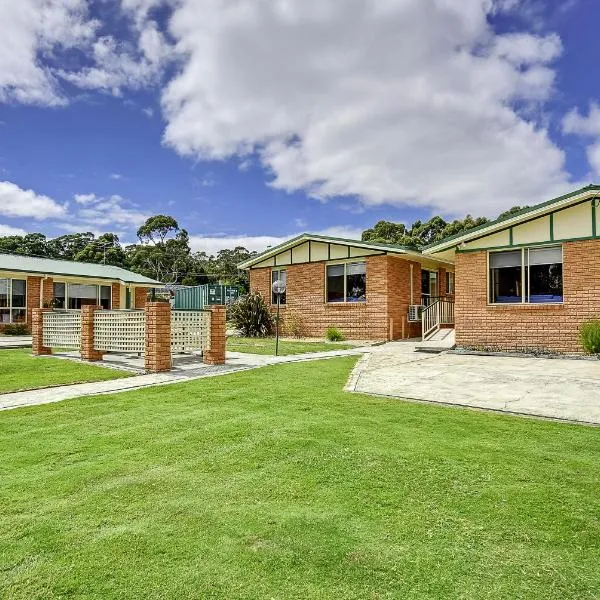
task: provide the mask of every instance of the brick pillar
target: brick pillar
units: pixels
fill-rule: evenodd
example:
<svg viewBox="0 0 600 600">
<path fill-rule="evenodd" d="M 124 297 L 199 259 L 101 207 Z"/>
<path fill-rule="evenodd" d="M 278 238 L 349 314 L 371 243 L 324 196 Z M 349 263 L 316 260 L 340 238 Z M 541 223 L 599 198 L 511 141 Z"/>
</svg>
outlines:
<svg viewBox="0 0 600 600">
<path fill-rule="evenodd" d="M 439 286 L 438 294 L 441 298 L 446 296 L 446 269 L 441 266 L 438 270 L 438 288 Z"/>
<path fill-rule="evenodd" d="M 203 361 L 207 364 L 215 365 L 220 364 L 225 364 L 226 340 L 226 311 L 225 306 L 211 306 L 210 344 L 210 350 L 203 352 Z"/>
<path fill-rule="evenodd" d="M 32 355 L 47 355 L 52 353 L 51 348 L 43 346 L 43 313 L 47 312 L 51 312 L 52 309 L 48 308 L 32 308 L 32 315 L 31 327 L 32 331 Z"/>
<path fill-rule="evenodd" d="M 111 288 L 111 308 L 114 310 L 120 309 L 121 287 L 120 283 L 112 283 Z"/>
<path fill-rule="evenodd" d="M 146 322 L 145 359 L 145 369 L 149 372 L 159 372 L 170 371 L 172 367 L 171 344 L 171 309 L 169 303 L 161 302 L 149 302 L 145 304 Z"/>
<path fill-rule="evenodd" d="M 135 287 L 132 302 L 132 308 L 139 309 L 143 309 L 146 305 L 148 294 L 148 289 L 144 287 Z"/>
<path fill-rule="evenodd" d="M 103 308 L 98 305 L 84 305 L 81 310 L 81 332 L 80 355 L 83 360 L 92 361 L 97 361 L 102 360 L 103 353 L 94 349 L 94 312 Z"/>
<path fill-rule="evenodd" d="M 27 323 L 32 327 L 32 313 L 33 309 L 41 307 L 41 277 L 37 276 L 27 276 Z"/>
<path fill-rule="evenodd" d="M 53 283 L 54 281 L 52 277 L 47 277 L 41 280 L 41 307 L 51 307 L 54 299 L 54 288 Z"/>
</svg>

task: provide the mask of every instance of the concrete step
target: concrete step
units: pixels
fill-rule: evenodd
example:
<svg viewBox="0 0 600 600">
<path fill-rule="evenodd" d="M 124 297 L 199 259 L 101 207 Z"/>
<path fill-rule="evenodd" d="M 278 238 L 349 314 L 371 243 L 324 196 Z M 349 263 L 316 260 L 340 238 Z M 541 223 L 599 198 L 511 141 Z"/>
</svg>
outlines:
<svg viewBox="0 0 600 600">
<path fill-rule="evenodd" d="M 439 353 L 455 348 L 455 330 L 448 328 L 446 329 L 441 329 L 426 341 L 417 342 L 415 345 L 415 351 L 422 352 Z"/>
</svg>

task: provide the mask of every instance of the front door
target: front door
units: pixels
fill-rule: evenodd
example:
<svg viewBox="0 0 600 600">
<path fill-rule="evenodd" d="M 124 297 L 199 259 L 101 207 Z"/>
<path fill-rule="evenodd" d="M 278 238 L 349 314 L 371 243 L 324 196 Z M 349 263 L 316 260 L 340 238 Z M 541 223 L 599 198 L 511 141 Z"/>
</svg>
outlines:
<svg viewBox="0 0 600 600">
<path fill-rule="evenodd" d="M 421 271 L 422 277 L 422 304 L 427 306 L 435 299 L 439 297 L 438 272 L 436 271 L 423 270 Z"/>
</svg>

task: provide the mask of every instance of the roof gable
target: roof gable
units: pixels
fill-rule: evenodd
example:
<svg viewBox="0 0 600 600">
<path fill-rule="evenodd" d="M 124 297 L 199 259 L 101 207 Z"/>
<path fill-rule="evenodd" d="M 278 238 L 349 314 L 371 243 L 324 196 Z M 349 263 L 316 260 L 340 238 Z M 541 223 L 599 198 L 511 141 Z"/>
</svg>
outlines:
<svg viewBox="0 0 600 600">
<path fill-rule="evenodd" d="M 471 229 L 466 232 L 454 235 L 428 245 L 423 248 L 423 253 L 427 255 L 443 251 L 469 241 L 501 232 L 559 210 L 589 199 L 600 194 L 600 185 L 591 184 L 564 195 L 522 210 L 514 214 Z"/>
</svg>

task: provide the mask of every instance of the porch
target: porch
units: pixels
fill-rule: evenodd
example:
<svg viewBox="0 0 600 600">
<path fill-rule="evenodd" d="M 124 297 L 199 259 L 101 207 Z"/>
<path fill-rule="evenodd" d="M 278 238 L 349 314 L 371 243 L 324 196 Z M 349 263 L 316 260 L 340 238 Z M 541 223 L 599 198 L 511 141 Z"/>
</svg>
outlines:
<svg viewBox="0 0 600 600">
<path fill-rule="evenodd" d="M 454 297 L 423 297 L 423 302 L 421 310 L 421 317 L 422 337 L 421 342 L 416 343 L 415 350 L 423 352 L 441 352 L 455 348 L 455 338 Z"/>
</svg>

